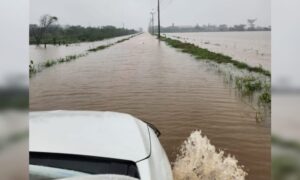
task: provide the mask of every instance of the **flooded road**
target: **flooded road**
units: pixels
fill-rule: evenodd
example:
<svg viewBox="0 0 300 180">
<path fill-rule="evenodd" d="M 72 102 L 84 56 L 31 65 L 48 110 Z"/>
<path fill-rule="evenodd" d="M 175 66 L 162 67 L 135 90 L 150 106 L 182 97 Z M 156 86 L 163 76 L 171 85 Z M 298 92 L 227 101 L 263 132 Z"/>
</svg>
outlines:
<svg viewBox="0 0 300 180">
<path fill-rule="evenodd" d="M 156 125 L 162 133 L 161 141 L 171 161 L 175 160 L 180 146 L 193 130 L 199 130 L 211 140 L 211 144 L 215 145 L 217 149 L 221 149 L 235 156 L 238 160 L 240 165 L 244 165 L 248 174 L 247 179 L 270 179 L 270 128 L 256 123 L 255 116 L 255 110 L 241 101 L 236 94 L 235 90 L 225 84 L 222 77 L 211 71 L 204 62 L 197 61 L 189 55 L 177 51 L 147 34 L 143 34 L 124 42 L 66 64 L 61 64 L 44 70 L 31 78 L 30 89 L 30 111 L 51 110 L 81 110 L 114 111 L 128 113 Z"/>
</svg>

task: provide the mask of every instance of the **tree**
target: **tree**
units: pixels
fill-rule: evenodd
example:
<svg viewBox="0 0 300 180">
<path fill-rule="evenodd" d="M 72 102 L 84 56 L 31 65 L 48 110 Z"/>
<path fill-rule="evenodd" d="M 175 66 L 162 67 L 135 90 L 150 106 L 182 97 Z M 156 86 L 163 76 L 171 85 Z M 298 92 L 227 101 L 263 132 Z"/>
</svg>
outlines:
<svg viewBox="0 0 300 180">
<path fill-rule="evenodd" d="M 51 16 L 47 14 L 45 15 L 44 15 L 40 18 L 40 22 L 39 26 L 34 27 L 33 31 L 33 35 L 36 41 L 37 46 L 38 45 L 41 44 L 42 39 L 43 39 L 45 34 L 50 26 L 57 21 L 58 21 L 58 18 L 54 16 Z M 46 47 L 46 42 L 45 44 L 45 49 Z"/>
</svg>

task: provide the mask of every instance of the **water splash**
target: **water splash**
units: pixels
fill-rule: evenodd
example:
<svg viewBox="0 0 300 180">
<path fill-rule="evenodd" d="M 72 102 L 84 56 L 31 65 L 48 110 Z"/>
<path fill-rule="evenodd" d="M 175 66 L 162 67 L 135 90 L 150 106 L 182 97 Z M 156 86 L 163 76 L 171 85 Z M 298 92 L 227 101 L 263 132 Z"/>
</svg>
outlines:
<svg viewBox="0 0 300 180">
<path fill-rule="evenodd" d="M 223 151 L 217 151 L 215 147 L 211 144 L 209 140 L 206 136 L 202 136 L 201 131 L 195 131 L 191 133 L 189 138 L 185 141 L 181 147 L 180 152 L 173 166 L 173 170 L 174 180 L 244 180 L 247 175 L 247 173 L 243 170 L 243 166 L 239 166 L 237 161 L 232 155 L 225 156 Z"/>
</svg>

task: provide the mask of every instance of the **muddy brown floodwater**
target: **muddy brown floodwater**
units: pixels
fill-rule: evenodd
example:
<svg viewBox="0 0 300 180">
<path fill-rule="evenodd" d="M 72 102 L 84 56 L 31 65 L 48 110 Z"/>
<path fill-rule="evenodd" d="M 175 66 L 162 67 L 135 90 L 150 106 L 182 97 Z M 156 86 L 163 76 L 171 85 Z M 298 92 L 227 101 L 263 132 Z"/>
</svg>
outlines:
<svg viewBox="0 0 300 180">
<path fill-rule="evenodd" d="M 255 110 L 241 101 L 235 91 L 223 82 L 223 77 L 209 70 L 204 62 L 198 61 L 192 57 L 167 46 L 164 42 L 160 42 L 154 37 L 148 34 L 142 34 L 123 43 L 118 44 L 102 51 L 94 53 L 70 63 L 57 65 L 44 70 L 31 78 L 30 89 L 30 111 L 51 110 L 81 110 L 114 111 L 128 113 L 156 125 L 162 133 L 160 139 L 171 161 L 175 160 L 178 149 L 183 142 L 193 130 L 199 129 L 210 139 L 212 144 L 237 158 L 240 165 L 244 165 L 248 174 L 247 179 L 270 179 L 270 128 L 256 123 L 255 118 Z"/>
</svg>

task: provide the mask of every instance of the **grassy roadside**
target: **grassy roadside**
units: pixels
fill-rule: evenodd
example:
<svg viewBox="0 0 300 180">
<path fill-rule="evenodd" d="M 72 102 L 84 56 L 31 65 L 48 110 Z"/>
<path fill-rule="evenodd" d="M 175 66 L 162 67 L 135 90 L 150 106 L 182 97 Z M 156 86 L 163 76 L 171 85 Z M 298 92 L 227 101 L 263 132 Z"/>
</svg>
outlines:
<svg viewBox="0 0 300 180">
<path fill-rule="evenodd" d="M 140 34 L 134 34 L 136 35 L 131 35 L 130 37 L 119 40 L 117 42 L 106 45 L 102 45 L 98 46 L 95 48 L 88 49 L 86 53 L 84 53 L 76 55 L 70 55 L 63 58 L 61 58 L 53 60 L 48 60 L 45 62 L 41 64 L 36 65 L 33 60 L 30 61 L 29 70 L 29 76 L 31 77 L 35 74 L 42 71 L 43 69 L 51 67 L 55 65 L 72 61 L 77 59 L 81 57 L 87 56 L 89 53 L 90 52 L 96 52 L 102 50 L 103 50 L 112 46 L 126 41 Z"/>
<path fill-rule="evenodd" d="M 181 41 L 170 38 L 165 37 L 161 37 L 160 40 L 164 41 L 169 45 L 175 48 L 182 50 L 182 52 L 188 53 L 194 56 L 198 59 L 212 60 L 213 61 L 220 64 L 223 63 L 229 63 L 240 69 L 245 69 L 251 72 L 254 72 L 259 73 L 265 75 L 269 77 L 271 76 L 271 73 L 261 67 L 253 67 L 248 65 L 248 64 L 231 59 L 233 58 L 219 53 L 215 53 L 203 48 L 201 48 L 193 44 L 185 42 L 181 42 Z"/>
</svg>

